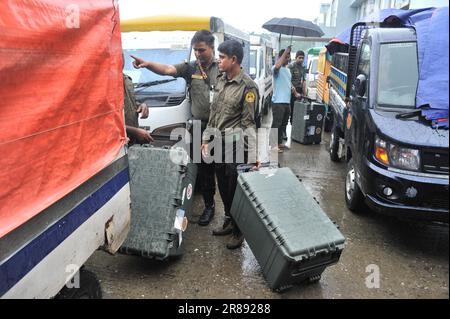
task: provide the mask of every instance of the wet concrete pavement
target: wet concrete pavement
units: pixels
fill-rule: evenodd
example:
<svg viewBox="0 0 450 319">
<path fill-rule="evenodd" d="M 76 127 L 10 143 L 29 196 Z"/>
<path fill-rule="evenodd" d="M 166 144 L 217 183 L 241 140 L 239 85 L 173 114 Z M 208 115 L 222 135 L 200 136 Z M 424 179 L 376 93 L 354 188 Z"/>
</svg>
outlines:
<svg viewBox="0 0 450 319">
<path fill-rule="evenodd" d="M 331 163 L 327 152 L 329 135 L 325 133 L 321 144 L 306 146 L 293 142 L 290 149 L 278 157 L 282 167 L 290 167 L 302 180 L 307 189 L 316 197 L 322 208 L 339 226 L 346 239 L 346 246 L 338 263 L 326 269 L 320 281 L 314 284 L 297 286 L 283 293 L 273 292 L 266 284 L 257 261 L 246 243 L 239 249 L 232 251 L 225 248 L 227 237 L 212 237 L 211 230 L 222 224 L 223 208 L 220 197 L 216 195 L 216 216 L 211 224 L 203 227 L 196 224 L 202 210 L 202 198 L 196 193 L 194 212 L 184 236 L 184 255 L 176 260 L 161 262 L 138 257 L 119 254 L 113 256 L 99 250 L 86 262 L 86 268 L 95 272 L 101 282 L 104 298 L 224 298 L 374 298 L 449 298 L 449 226 L 411 224 L 369 212 L 357 215 L 346 209 L 344 195 L 345 163 Z M 371 287 L 371 277 L 378 268 L 380 276 L 379 287 Z"/>
</svg>

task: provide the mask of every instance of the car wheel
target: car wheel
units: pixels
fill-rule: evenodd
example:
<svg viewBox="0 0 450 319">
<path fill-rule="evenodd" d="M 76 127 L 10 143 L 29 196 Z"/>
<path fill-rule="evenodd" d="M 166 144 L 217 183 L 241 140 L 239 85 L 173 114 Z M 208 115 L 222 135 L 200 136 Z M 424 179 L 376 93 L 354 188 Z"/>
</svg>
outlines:
<svg viewBox="0 0 450 319">
<path fill-rule="evenodd" d="M 345 184 L 345 198 L 346 204 L 349 209 L 354 212 L 361 212 L 364 206 L 364 196 L 361 191 L 356 181 L 356 174 L 354 166 L 353 159 L 348 162 Z"/>
<path fill-rule="evenodd" d="M 334 118 L 333 122 L 330 139 L 329 152 L 331 161 L 335 162 L 339 162 L 340 160 L 339 155 L 338 157 L 339 143 L 339 130 L 336 124 L 336 120 Z"/>
</svg>

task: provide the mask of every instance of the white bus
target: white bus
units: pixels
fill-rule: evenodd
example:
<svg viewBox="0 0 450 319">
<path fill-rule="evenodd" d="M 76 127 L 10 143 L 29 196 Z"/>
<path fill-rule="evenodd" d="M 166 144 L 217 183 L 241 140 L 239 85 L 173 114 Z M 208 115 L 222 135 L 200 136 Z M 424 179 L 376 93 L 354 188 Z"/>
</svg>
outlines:
<svg viewBox="0 0 450 319">
<path fill-rule="evenodd" d="M 132 64 L 132 59 L 130 55 L 138 56 L 144 60 L 167 64 L 176 64 L 195 60 L 195 55 L 191 47 L 191 40 L 195 32 L 202 29 L 211 31 L 216 39 L 215 44 L 216 49 L 224 40 L 235 39 L 242 43 L 244 50 L 244 59 L 241 67 L 249 74 L 250 69 L 250 39 L 249 35 L 226 24 L 220 18 L 212 17 L 166 16 L 155 16 L 121 21 L 122 42 L 125 59 L 124 72 L 132 77 L 135 87 L 136 98 L 140 102 L 145 102 L 150 108 L 150 116 L 146 119 L 139 119 L 139 126 L 148 128 L 152 134 L 161 136 L 169 136 L 171 131 L 178 127 L 185 127 L 186 123 L 191 117 L 190 104 L 186 82 L 183 78 L 174 79 L 170 76 L 161 76 L 146 69 L 135 69 Z"/>
<path fill-rule="evenodd" d="M 259 102 L 261 117 L 261 127 L 266 128 L 270 128 L 272 123 L 271 100 L 273 94 L 272 77 L 272 70 L 271 70 L 273 63 L 274 50 L 270 41 L 258 36 L 251 36 L 250 61 L 250 75 L 258 86 L 260 99 L 260 104 Z"/>
</svg>

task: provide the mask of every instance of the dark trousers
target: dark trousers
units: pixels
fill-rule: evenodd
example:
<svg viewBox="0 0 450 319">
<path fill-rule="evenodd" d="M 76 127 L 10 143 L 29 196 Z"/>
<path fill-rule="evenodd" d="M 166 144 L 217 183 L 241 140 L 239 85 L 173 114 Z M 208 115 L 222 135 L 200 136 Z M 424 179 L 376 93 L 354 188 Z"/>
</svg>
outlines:
<svg viewBox="0 0 450 319">
<path fill-rule="evenodd" d="M 206 207 L 211 207 L 214 203 L 215 185 L 216 187 L 215 178 L 215 162 L 208 164 L 203 162 L 203 161 L 197 165 L 198 169 L 198 178 L 199 188 L 202 194 L 204 201 Z"/>
<path fill-rule="evenodd" d="M 225 216 L 231 217 L 230 213 L 235 191 L 237 183 L 237 179 L 238 175 L 237 170 L 237 164 L 233 163 L 215 163 L 215 171 L 217 178 L 218 186 L 220 195 L 224 204 Z"/>
<path fill-rule="evenodd" d="M 282 144 L 283 142 L 283 132 L 287 131 L 286 130 L 286 127 L 288 123 L 290 114 L 290 105 L 286 103 L 287 104 L 277 103 L 272 104 L 273 119 L 272 128 L 277 128 L 278 130 L 278 144 Z"/>
<path fill-rule="evenodd" d="M 197 157 L 201 159 L 201 163 L 197 163 L 197 178 L 198 188 L 203 196 L 205 207 L 211 207 L 214 203 L 214 197 L 216 189 L 215 174 L 215 163 L 205 163 L 202 158 L 200 149 L 193 149 L 193 143 L 191 143 L 191 159 L 197 158 L 194 156 L 194 152 L 198 152 L 200 155 Z M 201 132 L 200 139 L 203 134 L 203 132 L 206 128 L 208 122 L 202 121 L 201 126 Z M 190 132 L 192 135 L 192 130 Z"/>
<path fill-rule="evenodd" d="M 218 186 L 220 195 L 224 204 L 225 216 L 232 219 L 234 227 L 234 233 L 239 233 L 239 229 L 233 219 L 231 215 L 231 208 L 237 184 L 238 173 L 237 170 L 238 165 L 243 164 L 238 162 L 236 158 L 236 153 L 241 150 L 236 146 L 236 143 L 233 143 L 233 147 L 229 149 L 233 152 L 233 163 L 225 163 L 225 150 L 228 150 L 223 142 L 223 148 L 222 163 L 215 163 L 215 171 L 217 178 Z M 244 151 L 244 164 L 246 163 L 248 154 Z"/>
</svg>

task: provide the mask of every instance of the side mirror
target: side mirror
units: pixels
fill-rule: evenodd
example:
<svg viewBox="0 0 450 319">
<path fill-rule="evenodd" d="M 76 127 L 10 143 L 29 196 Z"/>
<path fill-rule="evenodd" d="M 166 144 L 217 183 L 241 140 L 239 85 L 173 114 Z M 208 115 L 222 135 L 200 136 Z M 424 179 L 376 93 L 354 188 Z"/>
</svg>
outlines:
<svg viewBox="0 0 450 319">
<path fill-rule="evenodd" d="M 363 97 L 365 95 L 366 87 L 366 83 L 367 79 L 365 75 L 364 74 L 360 74 L 356 77 L 354 85 L 354 89 L 356 93 L 359 97 Z"/>
</svg>

